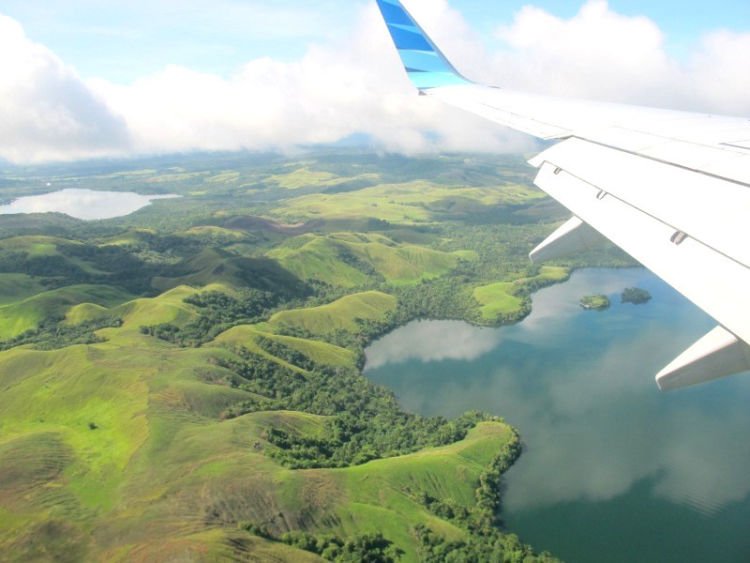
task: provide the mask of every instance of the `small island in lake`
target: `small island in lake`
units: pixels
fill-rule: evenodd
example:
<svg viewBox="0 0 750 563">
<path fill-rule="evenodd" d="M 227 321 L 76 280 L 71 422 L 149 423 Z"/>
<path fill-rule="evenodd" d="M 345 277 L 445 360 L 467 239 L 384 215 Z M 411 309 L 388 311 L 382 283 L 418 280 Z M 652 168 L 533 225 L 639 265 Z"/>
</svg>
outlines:
<svg viewBox="0 0 750 563">
<path fill-rule="evenodd" d="M 647 291 L 643 289 L 639 288 L 626 288 L 621 295 L 621 303 L 643 304 L 648 302 L 652 298 L 651 294 Z"/>
<path fill-rule="evenodd" d="M 580 303 L 581 307 L 587 310 L 602 310 L 607 309 L 610 305 L 610 301 L 606 295 L 598 294 L 600 295 L 591 295 L 581 298 Z"/>
</svg>

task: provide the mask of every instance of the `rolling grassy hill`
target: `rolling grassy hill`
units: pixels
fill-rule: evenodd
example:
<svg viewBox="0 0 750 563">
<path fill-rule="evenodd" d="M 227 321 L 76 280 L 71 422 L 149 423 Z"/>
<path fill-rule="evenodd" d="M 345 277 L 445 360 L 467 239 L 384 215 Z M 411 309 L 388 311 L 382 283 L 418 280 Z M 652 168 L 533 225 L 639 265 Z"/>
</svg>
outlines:
<svg viewBox="0 0 750 563">
<path fill-rule="evenodd" d="M 31 276 L 23 274 L 6 273 L 8 274 L 0 274 L 0 306 L 9 304 L 23 300 L 44 291 L 44 287 L 39 280 Z"/>
<path fill-rule="evenodd" d="M 313 170 L 308 167 L 302 167 L 283 173 L 273 175 L 267 178 L 266 182 L 273 183 L 282 188 L 291 190 L 295 190 L 303 188 L 326 188 L 335 187 L 359 181 L 369 182 L 373 183 L 377 181 L 379 175 L 370 173 L 353 176 L 338 176 L 330 172 L 325 171 Z"/>
<path fill-rule="evenodd" d="M 338 330 L 356 332 L 359 328 L 358 319 L 369 321 L 385 321 L 388 313 L 394 311 L 397 305 L 397 298 L 375 290 L 346 296 L 329 304 L 311 308 L 286 310 L 273 315 L 268 323 L 272 327 L 299 328 L 313 334 L 322 335 Z"/>
<path fill-rule="evenodd" d="M 347 493 L 349 503 L 338 510 L 341 530 L 346 534 L 382 531 L 386 537 L 393 538 L 408 551 L 405 560 L 418 560 L 413 549 L 413 540 L 409 531 L 411 522 L 425 518 L 428 525 L 449 539 L 459 539 L 464 536 L 464 531 L 426 512 L 414 496 L 418 490 L 436 498 L 449 499 L 457 505 L 468 507 L 475 505 L 474 486 L 481 473 L 493 459 L 499 449 L 511 439 L 510 428 L 501 422 L 480 423 L 465 439 L 449 446 L 427 449 L 411 455 L 375 461 L 362 465 L 341 470 L 333 470 L 333 474 Z"/>
<path fill-rule="evenodd" d="M 0 339 L 10 339 L 28 330 L 37 328 L 44 319 L 59 317 L 64 317 L 71 307 L 84 303 L 109 307 L 129 300 L 132 296 L 121 290 L 110 286 L 96 285 L 77 285 L 43 292 L 16 302 L 0 306 Z"/>
<path fill-rule="evenodd" d="M 271 290 L 280 289 L 291 294 L 304 294 L 306 290 L 304 284 L 273 260 L 262 258 L 252 258 L 234 255 L 221 249 L 207 247 L 195 256 L 187 259 L 174 267 L 174 275 L 154 277 L 151 283 L 152 287 L 162 291 L 182 285 L 198 287 L 216 283 L 237 287 L 250 287 L 258 289 Z"/>
<path fill-rule="evenodd" d="M 474 299 L 479 303 L 481 319 L 489 323 L 495 323 L 515 319 L 518 315 L 530 311 L 529 295 L 534 289 L 566 280 L 570 274 L 569 268 L 550 266 L 542 266 L 538 275 L 531 277 L 517 279 L 511 282 L 498 282 L 474 288 L 473 295 Z"/>
<path fill-rule="evenodd" d="M 356 355 L 348 349 L 332 345 L 328 343 L 314 340 L 274 334 L 256 327 L 247 325 L 242 325 L 229 329 L 215 339 L 216 344 L 225 344 L 243 347 L 257 354 L 271 358 L 276 362 L 282 365 L 288 365 L 287 363 L 273 357 L 255 342 L 259 337 L 263 337 L 282 344 L 301 353 L 319 364 L 340 367 L 352 367 L 356 365 Z"/>
<path fill-rule="evenodd" d="M 61 244 L 66 244 L 71 242 L 58 237 L 36 235 L 38 236 L 20 236 L 7 238 L 0 240 L 0 254 L 7 254 L 19 252 L 23 252 L 27 253 L 31 256 L 49 256 L 58 254 L 57 246 Z"/>
<path fill-rule="evenodd" d="M 83 323 L 92 322 L 110 316 L 110 311 L 105 307 L 97 304 L 89 303 L 82 303 L 77 305 L 76 305 L 67 310 L 64 322 L 69 325 L 79 325 Z"/>
<path fill-rule="evenodd" d="M 481 305 L 480 310 L 483 319 L 489 321 L 494 321 L 502 318 L 506 315 L 511 315 L 520 310 L 523 305 L 523 299 L 516 295 L 518 286 L 512 282 L 499 282 L 475 288 L 473 295 L 477 302 Z"/>
<path fill-rule="evenodd" d="M 60 270 L 71 269 L 76 269 L 89 274 L 106 274 L 106 272 L 96 267 L 94 263 L 73 254 L 70 249 L 81 249 L 86 245 L 78 241 L 59 237 L 35 235 L 30 235 L 0 239 L 0 262 L 6 263 L 25 259 L 39 265 L 44 262 L 56 264 Z M 56 272 L 51 268 L 47 275 L 54 277 Z M 55 258 L 55 262 L 50 261 Z"/>
<path fill-rule="evenodd" d="M 328 238 L 315 235 L 305 235 L 293 239 L 268 253 L 268 256 L 277 260 L 287 269 L 303 280 L 316 280 L 331 284 L 346 287 L 353 287 L 364 285 L 368 280 L 368 275 L 354 265 L 347 263 L 342 254 L 346 251 Z"/>
<path fill-rule="evenodd" d="M 412 244 L 400 244 L 380 234 L 336 233 L 324 236 L 310 234 L 291 239 L 269 252 L 268 256 L 278 260 L 280 264 L 303 280 L 317 280 L 333 285 L 348 287 L 362 286 L 374 276 L 395 284 L 413 283 L 447 274 L 457 265 L 460 256 Z"/>
<path fill-rule="evenodd" d="M 275 534 L 294 529 L 349 535 L 380 531 L 406 551 L 404 561 L 416 561 L 416 543 L 409 530 L 418 521 L 451 538 L 460 538 L 467 532 L 429 513 L 414 497 L 419 491 L 470 506 L 479 474 L 510 435 L 506 425 L 485 422 L 456 444 L 345 469 L 289 470 L 264 453 L 273 447 L 264 437 L 271 426 L 308 437 L 322 434 L 324 417 L 289 411 L 257 412 L 224 421 L 222 414 L 227 407 L 247 399 L 251 394 L 227 385 L 229 375 L 214 360 L 232 355 L 226 344 L 249 346 L 258 335 L 276 339 L 321 363 L 352 366 L 354 354 L 325 343 L 272 334 L 242 325 L 222 334 L 212 346 L 186 350 L 141 334 L 135 327 L 145 323 L 185 321 L 196 313 L 182 300 L 196 290 L 181 286 L 156 298 L 136 300 L 113 308 L 124 320 L 123 327 L 100 330 L 107 342 L 46 352 L 16 348 L 0 354 L 0 546 L 21 562 L 54 551 L 59 560 L 167 561 L 177 558 L 208 561 L 223 557 L 286 561 L 315 561 L 313 556 L 239 530 L 239 522 L 262 522 Z M 318 330 L 327 330 L 328 323 L 350 327 L 355 314 L 376 318 L 396 303 L 387 295 L 371 291 L 308 313 L 291 312 Z"/>
<path fill-rule="evenodd" d="M 0 340 L 13 347 L 0 353 L 0 559 L 14 561 L 317 561 L 321 558 L 278 541 L 286 531 L 334 534 L 345 540 L 367 533 L 380 532 L 404 552 L 403 561 L 419 561 L 416 526 L 425 525 L 448 542 L 480 538 L 468 523 L 429 508 L 428 497 L 452 507 L 478 509 L 477 489 L 507 445 L 517 443 L 514 431 L 500 420 L 482 415 L 449 421 L 405 414 L 389 391 L 369 384 L 360 371 L 364 342 L 383 326 L 417 317 L 463 318 L 490 323 L 528 301 L 529 291 L 567 276 L 565 269 L 544 268 L 535 276 L 524 255 L 547 229 L 540 193 L 525 184 L 527 177 L 518 163 L 499 165 L 498 158 L 365 156 L 358 154 L 325 155 L 295 160 L 266 155 L 195 155 L 190 158 L 162 157 L 121 167 L 102 162 L 90 163 L 59 180 L 100 189 L 126 189 L 134 185 L 184 195 L 129 217 L 89 224 L 55 215 L 0 219 L 0 277 Z M 39 339 L 6 340 L 41 324 Z M 539 214 L 515 224 L 502 222 L 530 208 Z"/>
<path fill-rule="evenodd" d="M 478 211 L 503 205 L 525 204 L 544 198 L 543 193 L 520 184 L 511 184 L 489 188 L 438 185 L 423 180 L 400 184 L 385 184 L 350 192 L 334 194 L 314 194 L 288 200 L 274 212 L 277 216 L 287 219 L 300 220 L 324 217 L 328 219 L 360 217 L 370 217 L 398 224 L 414 224 L 427 223 L 447 218 L 465 218 Z"/>
</svg>

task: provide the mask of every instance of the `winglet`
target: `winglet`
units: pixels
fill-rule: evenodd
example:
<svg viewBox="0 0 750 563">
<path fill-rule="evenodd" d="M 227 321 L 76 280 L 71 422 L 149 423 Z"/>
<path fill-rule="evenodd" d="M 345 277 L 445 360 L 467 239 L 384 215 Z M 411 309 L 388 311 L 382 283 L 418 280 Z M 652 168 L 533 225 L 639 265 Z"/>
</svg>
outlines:
<svg viewBox="0 0 750 563">
<path fill-rule="evenodd" d="M 403 6 L 399 0 L 376 0 L 383 17 L 406 70 L 409 78 L 416 88 L 420 90 L 452 85 L 469 84 L 468 80 L 461 76 Z"/>
<path fill-rule="evenodd" d="M 696 384 L 750 370 L 750 346 L 725 329 L 720 325 L 703 337 L 661 371 L 656 377 L 657 384 L 661 390 L 670 390 Z"/>
<path fill-rule="evenodd" d="M 529 256 L 532 262 L 537 262 L 555 259 L 600 246 L 605 239 L 600 233 L 578 218 L 574 216 L 560 227 L 533 250 Z"/>
</svg>

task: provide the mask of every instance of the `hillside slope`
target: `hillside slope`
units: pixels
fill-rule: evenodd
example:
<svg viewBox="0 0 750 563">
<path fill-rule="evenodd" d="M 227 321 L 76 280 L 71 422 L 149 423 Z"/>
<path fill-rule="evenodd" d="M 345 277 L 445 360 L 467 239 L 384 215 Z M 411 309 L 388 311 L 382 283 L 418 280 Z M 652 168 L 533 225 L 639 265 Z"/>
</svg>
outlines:
<svg viewBox="0 0 750 563">
<path fill-rule="evenodd" d="M 319 435 L 325 418 L 299 412 L 256 412 L 225 420 L 221 413 L 252 395 L 228 384 L 233 376 L 216 361 L 234 355 L 222 345 L 246 341 L 258 332 L 241 326 L 221 336 L 215 346 L 185 350 L 139 333 L 139 323 L 173 321 L 190 313 L 181 300 L 195 290 L 182 288 L 153 299 L 142 299 L 120 307 L 124 326 L 102 330 L 107 342 L 46 352 L 18 348 L 0 354 L 0 410 L 3 414 L 0 442 L 0 547 L 21 562 L 54 551 L 61 560 L 167 561 L 177 558 L 206 561 L 221 557 L 275 559 L 281 561 L 313 561 L 315 557 L 237 529 L 244 522 L 263 523 L 275 535 L 294 529 L 349 535 L 380 531 L 405 550 L 404 561 L 416 561 L 417 548 L 409 530 L 420 521 L 451 538 L 461 538 L 466 532 L 434 516 L 414 499 L 419 491 L 470 506 L 477 477 L 511 433 L 502 423 L 485 423 L 452 445 L 345 469 L 289 470 L 266 454 L 275 447 L 266 438 L 269 428 L 281 428 L 303 435 Z M 326 344 L 276 336 L 317 361 L 344 365 L 352 361 L 350 353 Z"/>
</svg>

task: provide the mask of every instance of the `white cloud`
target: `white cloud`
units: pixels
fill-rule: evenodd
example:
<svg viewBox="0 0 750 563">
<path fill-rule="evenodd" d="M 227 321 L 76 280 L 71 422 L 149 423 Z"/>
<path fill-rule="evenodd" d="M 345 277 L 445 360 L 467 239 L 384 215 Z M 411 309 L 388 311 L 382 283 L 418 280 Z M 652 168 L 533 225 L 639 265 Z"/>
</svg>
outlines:
<svg viewBox="0 0 750 563">
<path fill-rule="evenodd" d="M 406 78 L 374 5 L 364 11 L 354 33 L 340 40 L 340 44 L 310 47 L 302 59 L 289 63 L 266 58 L 250 61 L 229 79 L 175 66 L 126 86 L 117 86 L 101 81 L 91 83 L 124 117 L 132 129 L 136 146 L 142 151 L 169 151 L 199 149 L 275 148 L 284 150 L 302 144 L 333 142 L 357 133 L 368 133 L 387 149 L 405 152 L 471 149 L 505 151 L 528 150 L 531 145 L 527 139 L 510 131 L 489 127 L 480 119 L 446 107 L 433 100 L 418 97 Z"/>
<path fill-rule="evenodd" d="M 707 108 L 731 114 L 750 116 L 750 52 L 750 32 L 740 33 L 725 31 L 717 31 L 704 36 L 697 51 L 693 56 L 689 64 L 689 71 L 684 87 Z"/>
<path fill-rule="evenodd" d="M 673 77 L 675 65 L 665 56 L 663 35 L 657 26 L 647 18 L 622 16 L 610 10 L 604 0 L 592 0 L 583 6 L 577 15 L 570 19 L 560 19 L 536 7 L 525 7 L 517 15 L 511 26 L 499 28 L 497 35 L 510 49 L 495 55 L 493 63 L 495 75 L 516 87 L 550 94 L 601 98 L 611 100 L 631 101 L 642 100 L 663 88 L 665 80 Z"/>
<path fill-rule="evenodd" d="M 46 48 L 30 41 L 19 24 L 10 18 L 0 15 L 0 50 L 3 54 L 0 64 L 0 157 L 15 161 L 31 161 L 80 157 L 108 153 L 126 149 L 128 142 L 127 128 L 124 122 L 110 111 L 104 102 L 91 92 L 75 73 Z"/>
<path fill-rule="evenodd" d="M 7 55 L 0 63 L 0 134 L 0 157 L 16 161 L 75 158 L 101 154 L 124 154 L 214 149 L 289 149 L 301 144 L 336 141 L 356 133 L 367 133 L 388 150 L 411 152 L 442 150 L 529 151 L 533 146 L 529 139 L 425 98 L 418 98 L 405 77 L 375 6 L 368 2 L 352 31 L 341 31 L 337 39 L 311 46 L 303 58 L 289 63 L 266 58 L 251 60 L 229 78 L 174 65 L 123 86 L 100 80 L 83 81 L 47 48 L 29 41 L 18 24 L 8 18 L 0 18 L 0 46 Z M 737 114 L 750 114 L 750 59 L 744 56 L 750 48 L 750 35 L 719 31 L 704 36 L 686 62 L 677 62 L 666 55 L 664 35 L 651 19 L 618 15 L 603 0 L 591 0 L 573 17 L 565 20 L 535 7 L 524 7 L 510 24 L 498 27 L 496 44 L 489 49 L 446 0 L 410 0 L 407 5 L 466 75 L 507 87 L 551 94 Z"/>
<path fill-rule="evenodd" d="M 624 16 L 613 11 L 605 0 L 589 0 L 574 17 L 564 20 L 536 7 L 526 7 L 519 12 L 511 24 L 498 27 L 496 35 L 502 46 L 489 60 L 487 73 L 495 82 L 511 88 L 541 93 L 733 115 L 750 115 L 750 98 L 747 94 L 750 83 L 750 59 L 745 56 L 750 48 L 750 33 L 743 34 L 724 31 L 711 32 L 698 40 L 691 54 L 682 62 L 667 55 L 665 35 L 653 21 L 645 17 Z"/>
</svg>

